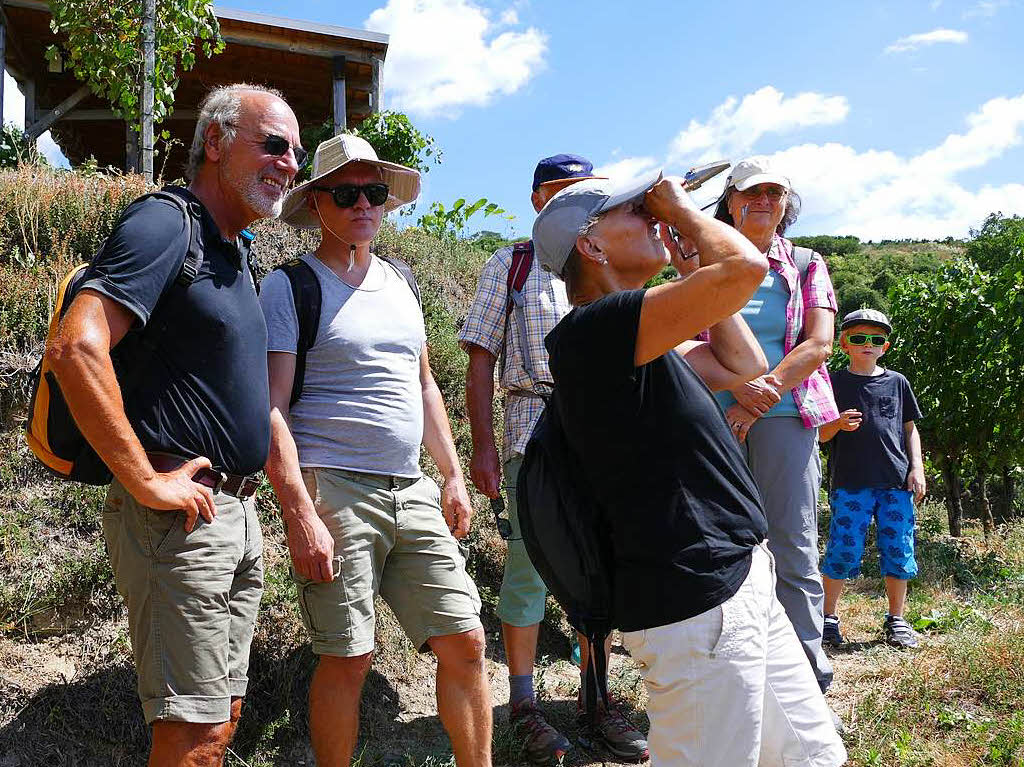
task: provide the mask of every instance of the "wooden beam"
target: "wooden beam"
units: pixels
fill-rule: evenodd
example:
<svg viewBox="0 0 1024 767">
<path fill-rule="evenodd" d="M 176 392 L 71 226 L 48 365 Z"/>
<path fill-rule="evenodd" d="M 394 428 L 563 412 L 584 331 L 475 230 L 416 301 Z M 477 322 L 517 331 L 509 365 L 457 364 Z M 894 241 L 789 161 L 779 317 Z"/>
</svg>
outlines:
<svg viewBox="0 0 1024 767">
<path fill-rule="evenodd" d="M 107 109 L 77 109 L 64 116 L 62 121 L 90 121 L 121 120 L 124 119 L 114 114 L 113 110 Z M 176 109 L 172 114 L 165 118 L 165 121 L 195 121 L 198 117 L 198 110 L 192 109 Z"/>
<path fill-rule="evenodd" d="M 36 139 L 76 105 L 89 95 L 91 91 L 87 85 L 83 85 L 48 113 L 31 125 L 27 127 L 25 132 L 27 137 L 32 140 Z"/>
<path fill-rule="evenodd" d="M 379 112 L 383 110 L 383 61 L 380 57 L 375 57 L 372 62 L 371 87 L 371 99 L 370 103 L 372 112 Z"/>
<path fill-rule="evenodd" d="M 276 35 L 250 30 L 222 30 L 221 34 L 225 42 L 276 50 L 280 50 L 307 55 L 331 58 L 342 55 L 352 60 L 367 64 L 371 63 L 371 56 L 368 51 L 351 46 L 331 45 L 309 40 L 289 40 Z"/>
<path fill-rule="evenodd" d="M 31 62 L 25 55 L 17 40 L 17 36 L 12 34 L 8 36 L 5 42 L 5 47 L 13 52 L 23 66 L 29 67 Z M 3 2 L 0 2 L 0 25 L 9 31 L 11 25 L 7 16 L 3 9 Z"/>
<path fill-rule="evenodd" d="M 337 55 L 333 60 L 333 125 L 334 135 L 338 135 L 344 131 L 347 126 L 346 103 L 345 74 L 346 57 Z"/>
</svg>

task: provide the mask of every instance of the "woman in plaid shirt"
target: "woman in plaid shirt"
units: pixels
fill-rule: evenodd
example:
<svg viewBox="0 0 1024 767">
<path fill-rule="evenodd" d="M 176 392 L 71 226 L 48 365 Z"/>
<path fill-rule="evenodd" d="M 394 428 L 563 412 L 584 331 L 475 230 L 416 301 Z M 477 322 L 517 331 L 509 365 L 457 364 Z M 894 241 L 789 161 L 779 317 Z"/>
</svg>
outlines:
<svg viewBox="0 0 1024 767">
<path fill-rule="evenodd" d="M 753 158 L 736 163 L 715 210 L 715 217 L 739 229 L 769 260 L 767 277 L 741 312 L 769 358 L 770 373 L 717 396 L 733 432 L 746 446 L 748 464 L 761 492 L 768 523 L 768 541 L 777 563 L 777 593 L 794 627 L 823 691 L 829 686 L 834 672 L 822 649 L 823 591 L 818 564 L 817 531 L 817 502 L 821 481 L 821 467 L 817 441 L 818 427 L 839 417 L 825 364 L 832 349 L 836 301 L 826 265 L 820 255 L 812 252 L 804 270 L 798 264 L 792 243 L 782 236 L 799 215 L 800 201 L 787 177 L 771 169 L 763 159 Z"/>
</svg>

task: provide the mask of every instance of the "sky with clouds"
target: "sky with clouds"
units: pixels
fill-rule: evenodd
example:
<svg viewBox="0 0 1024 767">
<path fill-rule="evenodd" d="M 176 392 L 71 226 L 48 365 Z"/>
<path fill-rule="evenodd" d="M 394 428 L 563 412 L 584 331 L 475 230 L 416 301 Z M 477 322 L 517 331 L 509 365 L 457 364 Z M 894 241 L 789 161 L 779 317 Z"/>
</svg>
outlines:
<svg viewBox="0 0 1024 767">
<path fill-rule="evenodd" d="M 245 10 L 387 32 L 392 37 L 384 71 L 385 107 L 404 110 L 422 130 L 434 136 L 444 151 L 443 162 L 426 175 L 423 202 L 486 197 L 516 215 L 512 222 L 477 220 L 470 226 L 526 235 L 534 216 L 529 200 L 531 174 L 538 158 L 563 151 L 584 154 L 609 176 L 632 176 L 660 166 L 676 174 L 699 162 L 766 154 L 790 178 L 805 204 L 793 234 L 853 234 L 865 239 L 964 237 L 992 211 L 1024 214 L 1024 0 L 868 0 L 854 5 L 805 1 L 705 3 L 675 0 L 649 0 L 629 5 L 603 0 L 588 3 L 521 0 L 234 0 L 229 5 Z M 721 180 L 695 193 L 705 203 L 720 191 Z"/>
</svg>

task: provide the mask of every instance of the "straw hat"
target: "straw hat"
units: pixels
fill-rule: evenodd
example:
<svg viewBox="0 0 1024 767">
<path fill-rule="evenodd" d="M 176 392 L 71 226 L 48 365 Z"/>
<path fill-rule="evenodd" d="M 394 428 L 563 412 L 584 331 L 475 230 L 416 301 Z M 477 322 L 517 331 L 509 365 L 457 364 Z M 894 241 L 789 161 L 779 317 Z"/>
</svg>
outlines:
<svg viewBox="0 0 1024 767">
<path fill-rule="evenodd" d="M 383 181 L 389 186 L 389 196 L 383 207 L 386 213 L 417 199 L 420 189 L 420 174 L 416 170 L 393 163 L 380 160 L 372 146 L 363 138 L 349 134 L 341 134 L 322 142 L 314 153 L 311 179 L 293 188 L 285 198 L 280 219 L 297 228 L 318 228 L 319 218 L 306 205 L 306 193 L 310 187 L 343 166 L 353 162 L 361 162 L 380 168 Z"/>
</svg>

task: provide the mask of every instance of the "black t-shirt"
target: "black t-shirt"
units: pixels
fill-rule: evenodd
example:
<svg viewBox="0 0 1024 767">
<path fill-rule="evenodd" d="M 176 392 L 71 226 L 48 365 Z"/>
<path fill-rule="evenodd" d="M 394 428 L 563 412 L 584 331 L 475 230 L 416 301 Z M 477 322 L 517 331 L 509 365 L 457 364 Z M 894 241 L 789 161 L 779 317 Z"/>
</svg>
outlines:
<svg viewBox="0 0 1024 767">
<path fill-rule="evenodd" d="M 905 488 L 909 467 L 903 424 L 920 419 L 921 413 L 909 383 L 903 375 L 888 369 L 878 376 L 862 376 L 843 369 L 831 374 L 832 385 L 839 412 L 854 408 L 862 413 L 861 425 L 857 430 L 850 432 L 840 430 L 831 441 L 831 485 L 833 489 Z"/>
<path fill-rule="evenodd" d="M 201 204 L 203 260 L 198 277 L 186 288 L 176 283 L 190 243 L 182 211 L 170 201 L 149 198 L 129 206 L 90 267 L 82 286 L 103 294 L 130 310 L 138 321 L 113 352 L 128 360 L 141 334 L 155 330 L 147 327 L 155 312 L 168 329 L 125 404 L 126 414 L 145 450 L 169 452 L 183 457 L 208 456 L 216 469 L 241 475 L 262 469 L 269 452 L 269 398 L 266 327 L 246 260 L 245 244 L 228 242 L 221 235 L 211 215 Z"/>
<path fill-rule="evenodd" d="M 752 548 L 766 536 L 766 523 L 756 485 L 722 413 L 707 386 L 678 354 L 672 352 L 637 368 L 633 362 L 644 290 L 618 292 L 570 312 L 546 337 L 550 366 L 560 398 L 560 414 L 566 436 L 608 525 L 615 559 L 615 610 L 621 630 L 641 630 L 690 618 L 724 602 L 737 591 L 749 571 Z"/>
</svg>

